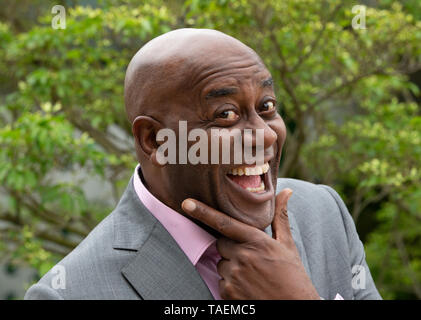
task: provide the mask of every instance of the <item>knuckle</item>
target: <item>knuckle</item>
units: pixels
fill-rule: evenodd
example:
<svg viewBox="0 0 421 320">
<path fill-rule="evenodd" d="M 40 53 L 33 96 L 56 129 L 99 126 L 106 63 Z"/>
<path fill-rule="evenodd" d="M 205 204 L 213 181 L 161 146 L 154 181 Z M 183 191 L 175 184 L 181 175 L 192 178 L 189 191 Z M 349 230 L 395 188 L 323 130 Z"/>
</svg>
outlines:
<svg viewBox="0 0 421 320">
<path fill-rule="evenodd" d="M 237 279 L 237 281 L 240 277 L 241 273 L 241 268 L 239 266 L 235 266 L 231 268 L 231 276 L 233 279 Z"/>
<path fill-rule="evenodd" d="M 237 258 L 239 262 L 243 264 L 247 264 L 250 260 L 250 253 L 246 250 L 244 249 L 240 249 L 237 254 Z"/>
<path fill-rule="evenodd" d="M 257 232 L 259 233 L 255 233 L 249 236 L 249 240 L 246 242 L 251 246 L 258 247 L 263 243 L 264 243 L 266 237 L 265 233 L 263 236 L 261 232 Z"/>
<path fill-rule="evenodd" d="M 284 217 L 288 217 L 288 212 L 287 208 L 283 207 L 282 209 L 281 207 L 281 216 Z"/>
<path fill-rule="evenodd" d="M 201 220 L 202 219 L 207 216 L 207 211 L 205 207 L 204 207 L 200 204 L 198 204 L 197 207 L 196 213 L 196 217 Z"/>
<path fill-rule="evenodd" d="M 231 282 L 225 281 L 223 287 L 223 292 L 226 300 L 227 299 L 232 298 L 234 295 L 234 287 Z"/>
<path fill-rule="evenodd" d="M 232 220 L 231 217 L 219 216 L 216 221 L 217 227 L 220 231 L 224 231 L 225 230 L 232 224 Z"/>
</svg>

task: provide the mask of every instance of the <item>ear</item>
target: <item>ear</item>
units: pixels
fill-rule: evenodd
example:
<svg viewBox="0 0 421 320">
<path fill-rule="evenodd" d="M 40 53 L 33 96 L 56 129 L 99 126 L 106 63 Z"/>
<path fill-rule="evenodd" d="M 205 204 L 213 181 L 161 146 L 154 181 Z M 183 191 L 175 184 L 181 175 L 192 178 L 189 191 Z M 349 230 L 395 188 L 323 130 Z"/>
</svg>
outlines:
<svg viewBox="0 0 421 320">
<path fill-rule="evenodd" d="M 164 127 L 161 124 L 161 123 L 149 116 L 137 116 L 134 120 L 132 124 L 132 132 L 135 139 L 135 144 L 138 144 L 141 150 L 146 158 L 150 159 L 153 164 L 159 166 L 163 166 L 156 160 L 156 153 L 159 146 L 158 142 L 156 140 L 156 136 L 158 131 Z"/>
</svg>

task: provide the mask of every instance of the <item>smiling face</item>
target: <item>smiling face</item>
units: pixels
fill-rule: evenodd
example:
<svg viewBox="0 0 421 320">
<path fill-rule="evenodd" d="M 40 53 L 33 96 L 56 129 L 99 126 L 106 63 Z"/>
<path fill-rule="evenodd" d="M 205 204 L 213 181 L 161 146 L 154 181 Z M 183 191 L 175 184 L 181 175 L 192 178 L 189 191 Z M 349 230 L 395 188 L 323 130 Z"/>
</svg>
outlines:
<svg viewBox="0 0 421 320">
<path fill-rule="evenodd" d="M 274 211 L 274 200 L 277 176 L 282 147 L 286 136 L 285 124 L 276 110 L 277 103 L 270 74 L 254 51 L 237 40 L 216 31 L 186 30 L 182 33 L 170 35 L 160 41 L 171 48 L 167 54 L 164 74 L 160 75 L 160 92 L 139 105 L 154 105 L 148 110 L 142 112 L 157 122 L 149 125 L 155 129 L 146 130 L 145 120 L 134 121 L 133 129 L 136 139 L 136 147 L 145 181 L 151 191 L 157 198 L 182 214 L 181 203 L 185 198 L 195 198 L 247 224 L 263 229 L 272 222 Z M 168 164 L 162 167 L 156 163 L 153 155 L 157 145 L 145 143 L 145 136 L 153 136 L 158 128 L 169 128 L 178 134 L 179 121 L 187 121 L 188 131 L 201 128 L 207 132 L 209 144 L 209 163 L 211 156 L 210 142 L 212 129 L 240 130 L 249 129 L 263 129 L 264 135 L 264 165 L 234 164 L 233 158 L 234 142 L 231 138 L 231 164 L 225 164 L 187 164 Z M 126 91 L 126 100 L 136 101 L 141 100 L 136 94 L 132 95 Z M 162 62 L 163 56 L 159 57 L 155 54 L 152 59 Z M 126 89 L 137 81 L 126 81 Z M 157 62 L 148 62 L 147 66 L 157 66 Z M 252 139 L 255 148 L 256 139 Z M 187 145 L 194 145 L 194 140 Z M 166 81 L 161 80 L 166 75 Z M 146 86 L 151 90 L 153 86 Z"/>
</svg>

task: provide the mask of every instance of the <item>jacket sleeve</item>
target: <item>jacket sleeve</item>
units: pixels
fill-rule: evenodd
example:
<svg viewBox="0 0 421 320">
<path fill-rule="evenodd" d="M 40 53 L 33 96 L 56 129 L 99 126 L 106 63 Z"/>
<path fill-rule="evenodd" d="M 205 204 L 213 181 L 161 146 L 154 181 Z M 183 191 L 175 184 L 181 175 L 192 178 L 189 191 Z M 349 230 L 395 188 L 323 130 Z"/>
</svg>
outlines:
<svg viewBox="0 0 421 320">
<path fill-rule="evenodd" d="M 24 297 L 24 300 L 65 300 L 61 297 L 57 291 L 44 284 L 37 283 L 29 288 Z"/>
<path fill-rule="evenodd" d="M 323 185 L 319 185 L 327 190 L 334 199 L 340 210 L 344 224 L 349 247 L 351 260 L 350 267 L 352 274 L 352 285 L 354 300 L 378 300 L 382 299 L 375 285 L 365 258 L 365 253 L 363 244 L 359 238 L 353 219 L 343 201 L 337 192 L 329 186 Z"/>
</svg>

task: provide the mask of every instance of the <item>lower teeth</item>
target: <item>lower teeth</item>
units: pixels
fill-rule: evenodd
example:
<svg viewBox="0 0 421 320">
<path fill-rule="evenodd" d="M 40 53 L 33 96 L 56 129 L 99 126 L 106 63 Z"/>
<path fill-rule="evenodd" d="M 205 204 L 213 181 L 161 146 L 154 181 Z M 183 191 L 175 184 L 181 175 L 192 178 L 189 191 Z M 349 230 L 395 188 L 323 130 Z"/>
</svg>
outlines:
<svg viewBox="0 0 421 320">
<path fill-rule="evenodd" d="M 247 190 L 251 192 L 260 192 L 265 190 L 265 185 L 263 181 L 262 181 L 260 186 L 256 188 L 247 187 L 246 190 Z"/>
</svg>

